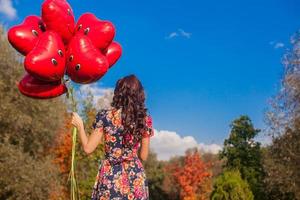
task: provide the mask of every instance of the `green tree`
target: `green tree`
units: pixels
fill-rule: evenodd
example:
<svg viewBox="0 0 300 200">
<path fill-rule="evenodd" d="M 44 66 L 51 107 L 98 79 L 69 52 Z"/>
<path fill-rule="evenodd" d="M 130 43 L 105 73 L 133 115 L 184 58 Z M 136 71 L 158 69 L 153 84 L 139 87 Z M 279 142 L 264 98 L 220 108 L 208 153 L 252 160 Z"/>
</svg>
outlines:
<svg viewBox="0 0 300 200">
<path fill-rule="evenodd" d="M 25 153 L 18 146 L 6 143 L 0 143 L 0 199 L 11 200 L 21 199 L 24 200 L 30 200 L 49 199 L 49 195 L 52 193 L 60 193 L 60 185 L 61 183 L 58 177 L 58 168 L 51 163 L 51 156 L 48 156 L 42 159 L 35 159 L 27 153 Z"/>
<path fill-rule="evenodd" d="M 263 176 L 262 155 L 260 146 L 259 142 L 254 141 L 254 139 L 260 131 L 259 129 L 255 129 L 249 117 L 247 116 L 242 116 L 232 122 L 231 127 L 231 132 L 229 138 L 224 141 L 224 147 L 219 157 L 226 160 L 224 165 L 226 169 L 234 169 L 238 170 L 241 174 L 242 178 L 248 182 L 253 193 L 255 198 L 259 200 L 265 199 L 263 180 Z"/>
<path fill-rule="evenodd" d="M 243 180 L 240 175 L 239 171 L 235 170 L 231 171 L 226 171 L 218 177 L 217 178 L 214 183 L 213 190 L 211 197 L 212 200 L 252 200 L 255 198 L 254 197 L 248 184 L 247 181 Z"/>
<path fill-rule="evenodd" d="M 165 165 L 163 161 L 161 161 L 157 160 L 157 154 L 152 151 L 150 151 L 148 156 L 147 161 L 143 162 L 144 169 L 145 169 L 148 182 L 150 198 L 150 200 L 152 200 L 167 199 L 167 195 L 163 189 L 162 187 L 165 176 L 164 171 L 164 167 Z"/>
<path fill-rule="evenodd" d="M 1 101 L 0 106 L 0 170 L 1 175 L 0 182 L 0 199 L 12 199 L 16 200 L 20 199 L 24 200 L 29 199 L 48 199 L 49 194 L 60 184 L 59 172 L 53 164 L 49 149 L 53 143 L 56 132 L 61 125 L 61 117 L 66 109 L 62 98 L 58 98 L 49 100 L 35 100 L 21 95 L 15 83 L 21 79 L 24 72 L 22 63 L 22 59 L 10 45 L 7 40 L 6 33 L 0 25 L 0 97 Z"/>
</svg>

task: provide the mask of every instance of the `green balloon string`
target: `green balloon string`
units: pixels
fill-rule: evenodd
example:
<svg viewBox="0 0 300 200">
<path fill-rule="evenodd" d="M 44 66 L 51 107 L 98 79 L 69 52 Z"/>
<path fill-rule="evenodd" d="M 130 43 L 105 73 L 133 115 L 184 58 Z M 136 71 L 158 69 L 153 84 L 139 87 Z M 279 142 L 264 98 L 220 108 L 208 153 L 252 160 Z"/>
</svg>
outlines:
<svg viewBox="0 0 300 200">
<path fill-rule="evenodd" d="M 77 132 L 77 128 L 75 127 L 73 127 L 72 134 L 72 144 L 71 163 L 71 167 L 68 179 L 69 182 L 70 180 L 70 199 L 73 200 L 80 200 L 79 191 L 79 189 L 77 183 L 75 171 L 76 162 L 75 158 L 76 152 Z M 77 107 L 74 95 L 74 91 L 73 87 L 72 87 L 68 89 L 68 98 L 71 98 L 72 107 L 72 111 L 75 112 L 77 111 Z"/>
</svg>

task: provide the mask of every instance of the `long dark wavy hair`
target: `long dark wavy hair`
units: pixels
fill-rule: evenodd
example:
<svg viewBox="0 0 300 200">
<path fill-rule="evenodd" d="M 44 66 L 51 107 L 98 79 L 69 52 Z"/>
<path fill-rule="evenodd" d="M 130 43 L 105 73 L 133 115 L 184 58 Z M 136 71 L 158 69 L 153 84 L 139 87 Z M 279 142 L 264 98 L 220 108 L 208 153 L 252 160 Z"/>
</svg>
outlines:
<svg viewBox="0 0 300 200">
<path fill-rule="evenodd" d="M 147 114 L 147 110 L 145 106 L 145 96 L 144 89 L 141 83 L 135 75 L 129 75 L 118 80 L 115 87 L 113 100 L 111 106 L 117 109 L 122 109 L 122 124 L 124 128 L 123 133 L 123 145 L 130 148 L 137 144 L 141 139 L 143 134 L 146 130 L 146 124 L 145 119 Z"/>
</svg>

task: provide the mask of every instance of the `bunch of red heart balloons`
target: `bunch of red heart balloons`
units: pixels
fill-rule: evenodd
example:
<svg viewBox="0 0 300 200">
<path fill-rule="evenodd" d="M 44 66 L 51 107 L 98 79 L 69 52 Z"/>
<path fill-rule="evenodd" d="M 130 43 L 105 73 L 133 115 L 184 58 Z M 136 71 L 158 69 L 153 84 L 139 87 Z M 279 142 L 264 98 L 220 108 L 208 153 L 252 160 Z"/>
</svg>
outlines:
<svg viewBox="0 0 300 200">
<path fill-rule="evenodd" d="M 76 25 L 72 9 L 66 0 L 45 0 L 42 5 L 41 18 L 37 16 L 28 16 L 22 24 L 12 27 L 8 32 L 8 40 L 15 49 L 25 56 L 24 66 L 27 73 L 19 83 L 18 87 L 21 93 L 32 98 L 40 98 L 44 99 L 56 97 L 63 94 L 68 90 L 62 80 L 65 74 L 69 76 L 71 80 L 77 83 L 88 84 L 98 80 L 115 64 L 122 54 L 122 49 L 119 43 L 113 41 L 115 34 L 115 28 L 111 22 L 98 19 L 96 16 L 90 13 L 86 13 L 81 16 Z"/>
</svg>

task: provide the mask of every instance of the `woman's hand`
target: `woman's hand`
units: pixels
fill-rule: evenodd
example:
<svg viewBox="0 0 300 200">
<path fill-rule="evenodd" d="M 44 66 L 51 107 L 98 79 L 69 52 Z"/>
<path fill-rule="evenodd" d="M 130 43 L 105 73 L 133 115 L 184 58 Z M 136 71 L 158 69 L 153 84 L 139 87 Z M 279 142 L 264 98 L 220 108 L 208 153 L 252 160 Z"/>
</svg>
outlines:
<svg viewBox="0 0 300 200">
<path fill-rule="evenodd" d="M 73 112 L 72 115 L 72 122 L 71 120 L 72 125 L 73 125 L 79 130 L 80 130 L 84 128 L 83 122 L 80 116 L 75 112 Z"/>
</svg>

